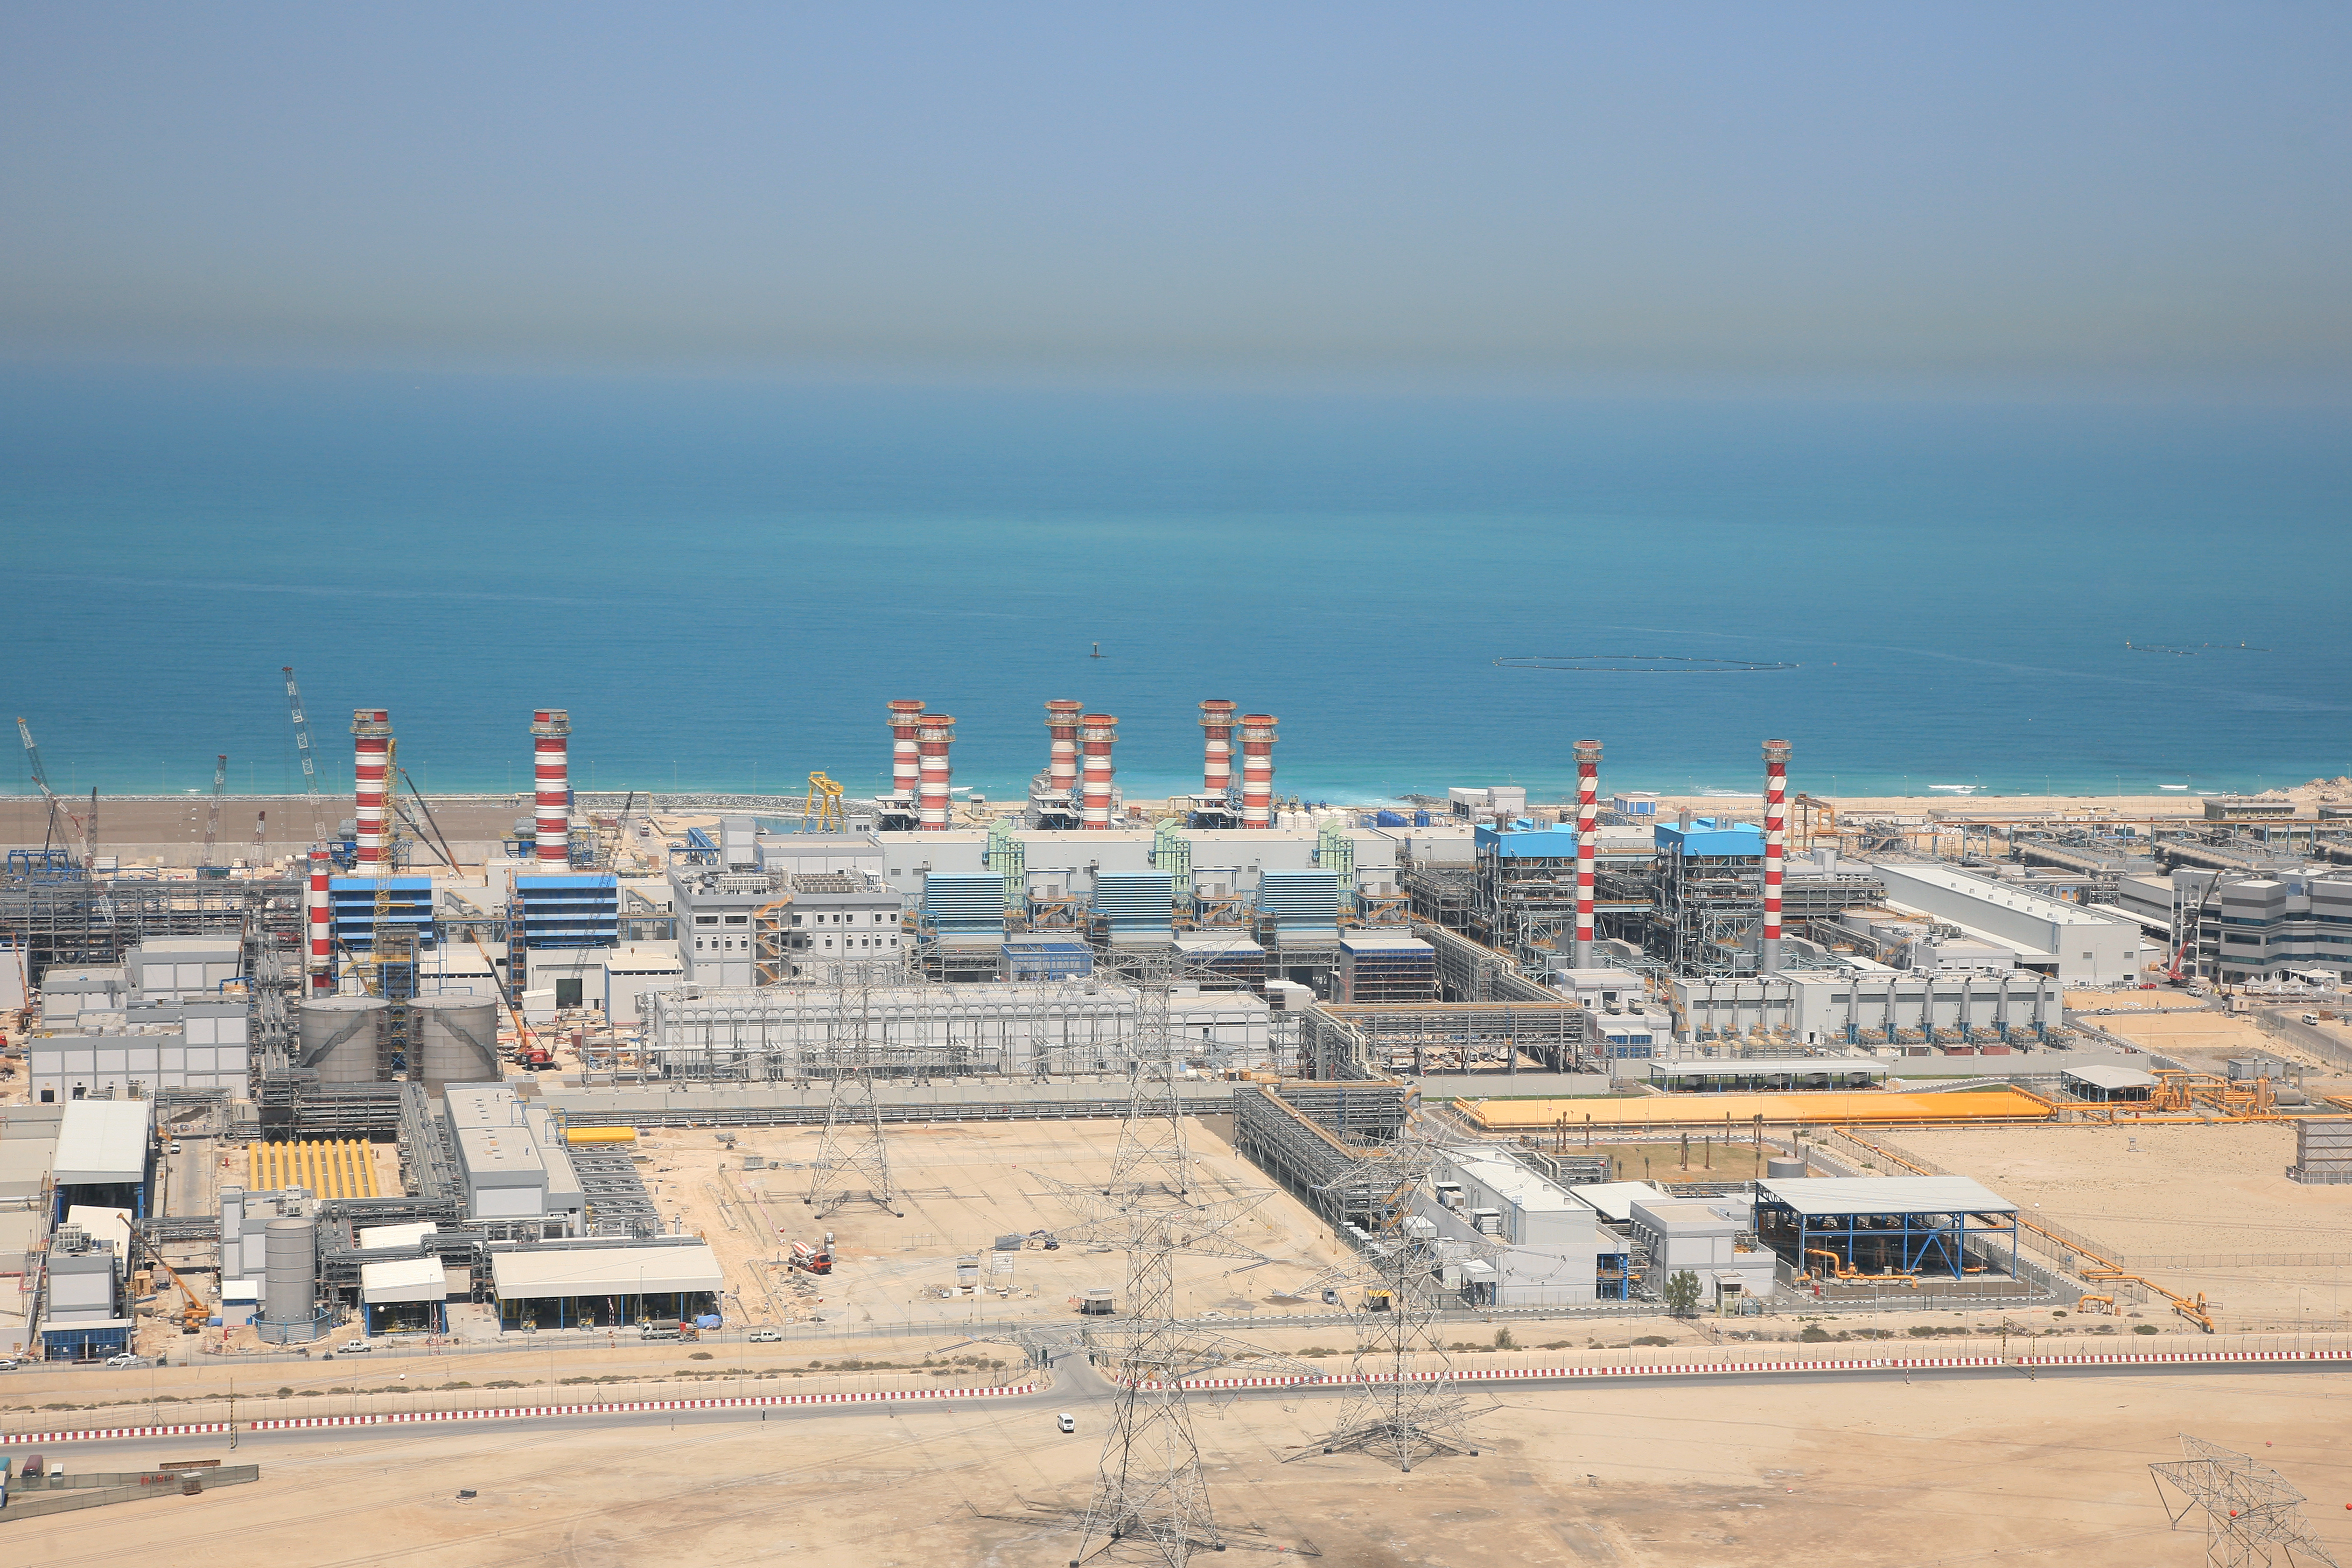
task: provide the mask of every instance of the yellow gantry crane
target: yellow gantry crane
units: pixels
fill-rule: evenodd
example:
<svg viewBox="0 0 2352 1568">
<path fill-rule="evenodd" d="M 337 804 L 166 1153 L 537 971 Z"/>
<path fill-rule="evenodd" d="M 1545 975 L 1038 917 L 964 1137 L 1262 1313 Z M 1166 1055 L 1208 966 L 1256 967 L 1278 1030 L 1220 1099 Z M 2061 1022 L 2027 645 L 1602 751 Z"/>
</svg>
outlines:
<svg viewBox="0 0 2352 1568">
<path fill-rule="evenodd" d="M 845 824 L 843 807 L 844 786 L 820 771 L 809 773 L 809 790 L 803 811 L 803 832 L 839 832 L 845 830 Z"/>
</svg>

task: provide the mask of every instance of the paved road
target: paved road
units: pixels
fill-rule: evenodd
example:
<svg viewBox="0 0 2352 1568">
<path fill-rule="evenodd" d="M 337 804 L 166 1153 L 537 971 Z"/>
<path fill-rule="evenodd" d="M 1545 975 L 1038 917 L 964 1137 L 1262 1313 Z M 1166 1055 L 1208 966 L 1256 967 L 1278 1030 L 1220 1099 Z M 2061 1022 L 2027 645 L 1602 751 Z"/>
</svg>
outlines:
<svg viewBox="0 0 2352 1568">
<path fill-rule="evenodd" d="M 603 1411 L 557 1416 L 505 1418 L 497 1425 L 590 1431 L 657 1431 L 729 1426 L 792 1426 L 849 1419 L 866 1421 L 978 1408 L 991 1414 L 1032 1411 L 1041 1423 L 1064 1411 L 1076 1415 L 1081 1436 L 1099 1435 L 1114 1392 L 1109 1383 L 1078 1355 L 1057 1360 L 1052 1386 L 1031 1394 L 913 1405 L 896 1402 L 771 1408 L 636 1412 Z M 1997 1380 L 2031 1381 L 2231 1375 L 2347 1376 L 2347 1363 L 2280 1362 L 1933 1368 L 1847 1368 L 1811 1373 L 1689 1373 L 1666 1378 L 1637 1373 L 1499 1381 L 1472 1386 L 1472 1392 L 1507 1401 L 1513 1394 L 1565 1388 L 1608 1389 L 1634 1384 L 1700 1387 Z M 434 1441 L 470 1428 L 455 1424 L 416 1423 L 310 1428 L 240 1434 L 236 1445 L 239 1456 L 252 1458 L 322 1443 Z M 163 1447 L 208 1458 L 229 1449 L 226 1436 L 194 1438 L 132 1438 L 58 1445 L 58 1455 L 78 1466 L 83 1454 Z M 1326 1399 L 1350 1392 L 1339 1384 L 1201 1391 L 1196 1402 Z"/>
<path fill-rule="evenodd" d="M 2352 1047 L 2323 1027 L 2301 1023 L 2301 1013 L 2316 1010 L 2316 1001 L 2305 1000 L 2282 1008 L 2257 1007 L 2251 1016 L 2261 1029 L 2341 1068 L 2352 1068 Z"/>
</svg>

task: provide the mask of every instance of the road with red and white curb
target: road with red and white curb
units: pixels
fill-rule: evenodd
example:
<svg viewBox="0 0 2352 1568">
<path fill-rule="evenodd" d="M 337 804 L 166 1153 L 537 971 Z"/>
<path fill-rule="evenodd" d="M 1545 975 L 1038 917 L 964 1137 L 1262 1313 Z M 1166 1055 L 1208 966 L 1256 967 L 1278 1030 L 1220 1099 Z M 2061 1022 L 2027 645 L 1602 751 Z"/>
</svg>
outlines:
<svg viewBox="0 0 2352 1568">
<path fill-rule="evenodd" d="M 1719 1381 L 1829 1374 L 1866 1377 L 1926 1373 L 1982 1374 L 2006 1372 L 2146 1372 L 2174 1368 L 2207 1370 L 2352 1370 L 2352 1351 L 2211 1351 L 1990 1356 L 1834 1358 L 1461 1370 L 1451 1376 L 1464 1382 L 1537 1384 L 1686 1378 Z M 882 1407 L 961 1400 L 1016 1401 L 1045 1398 L 1056 1393 L 1054 1384 L 1035 1382 L 1010 1386 L 627 1401 L 448 1411 L 255 1419 L 236 1423 L 237 1433 L 256 1435 L 357 1427 L 410 1427 L 439 1423 L 541 1419 L 607 1419 L 628 1416 L 825 1407 Z M 230 1433 L 228 1422 L 0 1435 L 0 1447 L 130 1441 Z M 1348 1374 L 1194 1379 L 1185 1385 L 1198 1391 L 1339 1394 L 1364 1384 Z M 1101 1397 L 1085 1387 L 1108 1388 L 1080 1360 L 1069 1369 L 1081 1374 L 1060 1396 L 1075 1405 Z M 1412 1374 L 1412 1381 L 1434 1380 L 1433 1373 Z"/>
<path fill-rule="evenodd" d="M 1544 1382 L 1587 1379 L 1636 1379 L 1664 1377 L 1766 1376 L 1828 1373 L 2108 1367 L 2137 1368 L 2179 1364 L 2352 1363 L 2352 1351 L 2216 1351 L 2209 1352 L 2084 1353 L 2002 1357 L 1991 1356 L 1848 1358 L 1454 1370 L 1450 1375 L 1455 1381 Z M 1308 1390 L 1360 1386 L 1360 1381 L 1348 1373 L 1186 1380 L 1187 1388 L 1204 1390 L 1276 1388 Z M 1408 1381 L 1434 1381 L 1441 1373 L 1409 1373 Z"/>
<path fill-rule="evenodd" d="M 837 1393 L 629 1401 L 451 1411 L 415 1411 L 362 1415 L 254 1419 L 235 1424 L 239 1433 L 259 1433 L 337 1427 L 404 1426 L 451 1422 L 618 1415 L 997 1398 L 1037 1394 L 1045 1385 L 1033 1384 L 1001 1387 L 939 1388 L 866 1393 Z M 0 1435 L 0 1445 L 20 1446 L 89 1441 L 112 1441 L 230 1432 L 228 1422 Z"/>
</svg>

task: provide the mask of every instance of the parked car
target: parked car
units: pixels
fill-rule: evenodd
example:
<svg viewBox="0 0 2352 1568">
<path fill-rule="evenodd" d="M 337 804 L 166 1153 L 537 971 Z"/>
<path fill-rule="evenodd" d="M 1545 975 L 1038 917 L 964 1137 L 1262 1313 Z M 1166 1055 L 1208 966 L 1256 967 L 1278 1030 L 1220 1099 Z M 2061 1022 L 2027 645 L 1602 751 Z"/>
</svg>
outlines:
<svg viewBox="0 0 2352 1568">
<path fill-rule="evenodd" d="M 1057 1417 L 1057 1425 L 1059 1431 L 1065 1434 L 1071 1434 L 1076 1432 L 1076 1424 L 1075 1415 L 1070 1413 L 1062 1413 Z"/>
<path fill-rule="evenodd" d="M 182 1143 L 176 1140 L 169 1143 L 167 1147 L 167 1152 L 171 1154 L 178 1154 L 182 1152 Z"/>
<path fill-rule="evenodd" d="M 103 1363 L 108 1368 L 134 1368 L 142 1364 L 141 1358 L 134 1353 L 123 1352 L 107 1358 Z"/>
<path fill-rule="evenodd" d="M 373 1348 L 370 1341 L 363 1338 L 348 1341 L 340 1347 L 341 1353 L 372 1353 Z"/>
<path fill-rule="evenodd" d="M 780 1342 L 783 1337 L 779 1328 L 769 1326 L 762 1326 L 752 1330 L 748 1336 L 749 1342 L 764 1343 Z"/>
<path fill-rule="evenodd" d="M 18 1369 L 20 1363 L 15 1359 L 0 1358 L 0 1372 L 12 1372 Z"/>
</svg>

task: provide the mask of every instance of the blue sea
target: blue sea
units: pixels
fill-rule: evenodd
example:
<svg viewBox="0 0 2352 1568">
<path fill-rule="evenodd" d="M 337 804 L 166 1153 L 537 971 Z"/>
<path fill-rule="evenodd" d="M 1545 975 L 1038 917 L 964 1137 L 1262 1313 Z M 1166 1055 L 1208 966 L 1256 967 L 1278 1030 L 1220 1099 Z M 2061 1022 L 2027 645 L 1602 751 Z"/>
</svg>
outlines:
<svg viewBox="0 0 2352 1568">
<path fill-rule="evenodd" d="M 1117 770 L 1131 795 L 1198 787 L 1197 701 L 1221 696 L 1280 716 L 1280 793 L 1353 801 L 1498 782 L 1565 792 L 1576 737 L 1603 740 L 1605 789 L 1754 789 L 1762 738 L 1791 740 L 1795 787 L 1843 794 L 2258 788 L 2352 772 L 2352 454 L 2341 409 L 2037 403 L 1200 394 L 830 386 L 719 379 L 520 378 L 19 369 L 0 374 L 0 483 L 8 713 L 26 716 L 58 788 L 126 794 L 207 788 L 222 752 L 236 790 L 278 791 L 299 782 L 278 668 L 297 667 L 331 788 L 349 786 L 349 710 L 390 708 L 411 774 L 436 792 L 524 788 L 530 709 L 569 707 L 577 787 L 797 791 L 813 768 L 868 792 L 888 778 L 884 701 L 911 696 L 957 718 L 955 782 L 1002 797 L 1045 763 L 1044 700 L 1068 696 L 1121 718 Z M 1602 671 L 1511 667 L 1526 658 L 1586 659 Z"/>
</svg>

